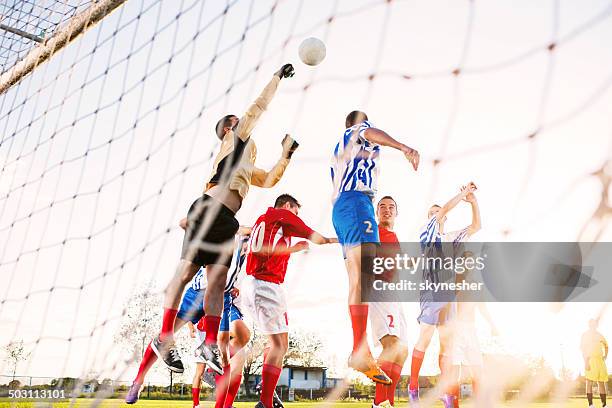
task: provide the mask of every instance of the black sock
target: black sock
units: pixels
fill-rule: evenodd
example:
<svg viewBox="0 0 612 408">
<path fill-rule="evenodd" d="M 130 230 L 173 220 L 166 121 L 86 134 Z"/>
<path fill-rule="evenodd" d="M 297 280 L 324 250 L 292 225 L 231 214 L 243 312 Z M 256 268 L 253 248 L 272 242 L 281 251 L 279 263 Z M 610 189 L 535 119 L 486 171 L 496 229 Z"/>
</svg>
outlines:
<svg viewBox="0 0 612 408">
<path fill-rule="evenodd" d="M 593 394 L 591 393 L 586 393 L 589 406 L 591 406 L 593 402 L 592 399 L 593 401 Z"/>
<path fill-rule="evenodd" d="M 606 405 L 606 394 L 604 393 L 605 394 L 600 394 L 600 398 L 602 403 L 602 406 L 605 407 Z"/>
</svg>

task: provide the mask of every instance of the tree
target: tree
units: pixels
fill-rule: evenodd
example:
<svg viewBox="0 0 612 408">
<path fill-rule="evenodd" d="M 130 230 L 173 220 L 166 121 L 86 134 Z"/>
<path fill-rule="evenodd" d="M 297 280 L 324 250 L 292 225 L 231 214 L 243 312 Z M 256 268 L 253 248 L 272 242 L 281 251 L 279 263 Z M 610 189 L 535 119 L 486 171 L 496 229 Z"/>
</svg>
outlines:
<svg viewBox="0 0 612 408">
<path fill-rule="evenodd" d="M 158 334 L 161 326 L 162 318 L 161 313 L 163 302 L 161 294 L 154 292 L 152 282 L 139 290 L 128 300 L 125 306 L 121 324 L 118 331 L 115 336 L 116 343 L 123 347 L 127 354 L 135 360 L 140 361 L 149 342 L 153 338 Z M 186 333 L 179 332 L 175 336 L 176 345 L 180 352 L 185 353 L 191 351 L 191 344 Z M 157 372 L 164 373 L 171 382 L 170 371 L 165 369 L 160 371 L 160 365 L 156 365 Z M 174 381 L 183 381 L 183 374 L 174 374 Z"/>
<path fill-rule="evenodd" d="M 286 365 L 298 365 L 306 367 L 315 367 L 323 365 L 323 360 L 324 344 L 320 337 L 314 332 L 299 331 L 289 332 L 288 346 L 288 350 L 283 362 Z"/>
<path fill-rule="evenodd" d="M 265 335 L 260 334 L 253 326 L 251 333 L 251 339 L 245 350 L 246 354 L 243 370 L 244 387 L 247 396 L 250 396 L 249 379 L 254 375 L 259 374 L 263 365 L 263 352 L 267 341 Z"/>
<path fill-rule="evenodd" d="M 283 365 L 300 365 L 306 367 L 321 366 L 323 363 L 323 357 L 324 345 L 321 339 L 315 333 L 300 331 L 289 332 L 288 347 L 288 351 L 283 361 Z M 263 365 L 263 351 L 267 343 L 267 338 L 253 327 L 251 339 L 247 348 L 247 354 L 243 370 L 243 375 L 246 394 L 250 396 L 250 390 L 248 386 L 251 376 L 259 374 Z"/>
<path fill-rule="evenodd" d="M 19 363 L 26 360 L 30 357 L 31 353 L 26 352 L 25 349 L 23 340 L 11 342 L 4 347 L 6 356 L 5 359 L 12 371 L 12 380 L 15 380 L 16 371 Z"/>
<path fill-rule="evenodd" d="M 136 293 L 128 300 L 124 310 L 125 310 L 119 330 L 115 337 L 118 343 L 122 344 L 127 352 L 135 358 L 138 356 L 142 357 L 149 341 L 158 333 L 161 322 L 161 316 L 162 300 L 160 295 L 152 292 L 152 284 L 148 284 Z"/>
</svg>

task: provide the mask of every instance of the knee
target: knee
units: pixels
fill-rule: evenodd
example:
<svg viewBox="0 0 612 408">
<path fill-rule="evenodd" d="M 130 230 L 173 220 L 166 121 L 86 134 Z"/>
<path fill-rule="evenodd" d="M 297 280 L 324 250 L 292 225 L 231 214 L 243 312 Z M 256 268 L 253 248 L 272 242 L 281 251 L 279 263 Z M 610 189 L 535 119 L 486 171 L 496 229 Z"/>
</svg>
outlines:
<svg viewBox="0 0 612 408">
<path fill-rule="evenodd" d="M 271 345 L 271 347 L 276 351 L 284 354 L 287 352 L 288 348 L 288 338 L 284 337 L 276 337 L 272 340 Z"/>
</svg>

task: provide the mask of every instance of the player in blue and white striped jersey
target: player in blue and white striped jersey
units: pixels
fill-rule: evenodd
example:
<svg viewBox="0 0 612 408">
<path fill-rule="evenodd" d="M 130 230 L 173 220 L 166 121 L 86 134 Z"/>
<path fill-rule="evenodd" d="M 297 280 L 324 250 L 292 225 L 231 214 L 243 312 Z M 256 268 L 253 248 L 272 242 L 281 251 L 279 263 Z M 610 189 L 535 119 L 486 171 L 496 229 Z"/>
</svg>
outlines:
<svg viewBox="0 0 612 408">
<path fill-rule="evenodd" d="M 174 334 L 185 325 L 189 324 L 191 337 L 196 338 L 196 344 L 199 348 L 205 338 L 194 327 L 204 316 L 204 298 L 208 284 L 206 274 L 206 269 L 202 267 L 196 273 L 186 286 L 174 324 L 173 329 Z M 229 331 L 230 322 L 235 320 L 242 319 L 242 314 L 233 303 L 232 294 L 236 292 L 234 286 L 242 270 L 245 257 L 243 246 L 248 239 L 248 235 L 237 237 L 237 245 L 230 268 L 227 275 L 224 308 L 222 313 L 221 330 L 226 325 L 225 331 Z M 138 373 L 126 397 L 126 403 L 133 404 L 138 401 L 140 389 L 148 372 L 158 357 L 150 350 L 150 344 L 146 352 L 150 356 L 141 361 Z M 193 383 L 195 388 L 199 389 L 200 380 L 204 370 L 204 359 L 198 359 L 195 378 Z M 251 336 L 245 324 L 246 333 L 242 330 L 236 337 L 245 346 Z M 250 232 L 250 228 L 240 228 L 239 233 Z M 186 218 L 179 223 L 183 229 L 186 225 Z M 228 370 L 226 376 L 230 375 Z"/>
<path fill-rule="evenodd" d="M 376 193 L 377 181 L 380 165 L 379 155 L 381 146 L 391 147 L 402 152 L 416 171 L 419 163 L 419 152 L 395 140 L 385 132 L 376 128 L 369 122 L 366 113 L 359 111 L 353 111 L 345 119 L 345 130 L 334 150 L 331 163 L 331 176 L 334 188 L 332 221 L 344 254 L 349 280 L 349 309 L 353 332 L 353 348 L 349 364 L 354 369 L 361 372 L 377 383 L 390 384 L 391 380 L 378 366 L 372 356 L 366 341 L 366 332 L 368 312 L 368 304 L 361 301 L 361 280 L 362 258 L 367 262 L 372 262 L 376 254 L 376 246 L 379 242 L 378 229 L 372 201 Z M 363 267 L 369 269 L 368 265 Z"/>
<path fill-rule="evenodd" d="M 421 230 L 419 237 L 422 253 L 428 258 L 445 257 L 442 242 L 452 243 L 453 251 L 480 229 L 480 216 L 475 198 L 473 193 L 476 189 L 475 184 L 471 182 L 461 188 L 461 192 L 447 202 L 444 206 L 432 205 L 428 212 L 428 220 Z M 449 360 L 445 353 L 450 350 L 451 333 L 448 324 L 455 314 L 454 293 L 445 294 L 440 291 L 434 293 L 428 290 L 421 290 L 420 295 L 420 314 L 417 319 L 420 327 L 420 333 L 412 354 L 411 371 L 411 379 L 409 387 L 409 400 L 413 403 L 418 401 L 418 377 L 425 352 L 437 327 L 439 332 L 440 342 L 440 363 L 441 369 L 446 364 L 442 362 Z M 469 201 L 472 206 L 472 222 L 468 227 L 448 233 L 444 233 L 444 225 L 447 219 L 446 215 L 462 201 Z M 454 271 L 443 271 L 429 265 L 423 269 L 423 279 L 433 283 L 454 281 Z M 448 393 L 443 396 L 444 407 L 453 407 L 455 396 Z M 448 276 L 444 273 L 453 274 Z"/>
</svg>

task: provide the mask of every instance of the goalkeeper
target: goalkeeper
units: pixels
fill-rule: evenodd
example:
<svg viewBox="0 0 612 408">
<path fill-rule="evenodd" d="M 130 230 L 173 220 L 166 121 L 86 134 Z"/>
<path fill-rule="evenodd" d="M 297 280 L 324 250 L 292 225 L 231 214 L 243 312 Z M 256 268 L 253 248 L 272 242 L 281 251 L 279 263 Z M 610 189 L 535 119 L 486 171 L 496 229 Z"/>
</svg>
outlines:
<svg viewBox="0 0 612 408">
<path fill-rule="evenodd" d="M 204 321 L 205 340 L 196 352 L 212 370 L 222 376 L 223 370 L 217 338 L 223 304 L 224 288 L 233 246 L 233 239 L 240 226 L 235 216 L 248 192 L 250 185 L 266 188 L 274 186 L 281 178 L 298 144 L 287 134 L 282 141 L 282 157 L 269 172 L 255 167 L 257 149 L 253 140 L 250 136 L 261 115 L 267 108 L 275 94 L 281 79 L 294 76 L 294 67 L 290 64 L 285 64 L 278 70 L 259 96 L 240 119 L 234 115 L 227 115 L 220 119 L 215 128 L 217 136 L 221 141 L 221 146 L 214 162 L 212 173 L 207 182 L 203 195 L 192 204 L 187 215 L 187 222 L 180 263 L 165 292 L 164 311 L 161 332 L 151 343 L 151 347 L 170 370 L 180 373 L 184 370 L 173 340 L 173 329 L 182 291 L 201 266 L 205 266 L 208 284 L 204 301 L 205 314 Z"/>
</svg>

